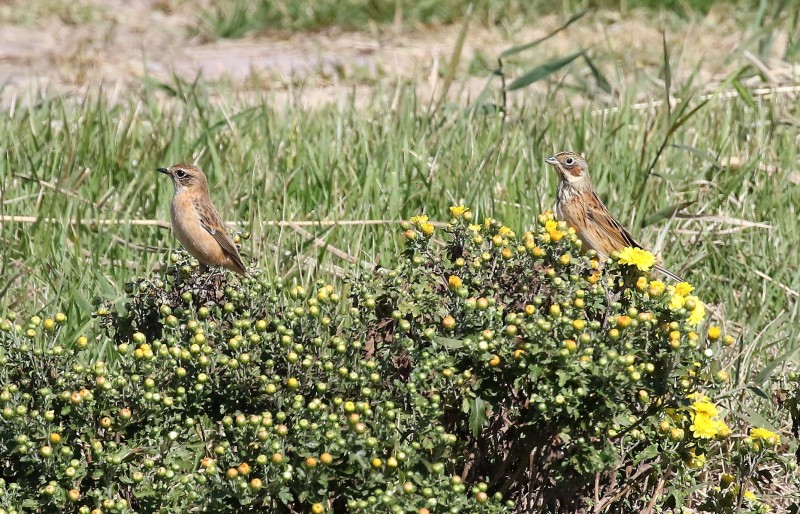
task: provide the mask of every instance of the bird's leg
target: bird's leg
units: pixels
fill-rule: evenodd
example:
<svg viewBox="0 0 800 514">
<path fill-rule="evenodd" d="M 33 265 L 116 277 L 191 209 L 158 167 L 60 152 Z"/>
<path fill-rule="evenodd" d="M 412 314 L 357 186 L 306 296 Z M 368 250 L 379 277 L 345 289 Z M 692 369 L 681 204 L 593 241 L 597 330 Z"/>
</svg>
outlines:
<svg viewBox="0 0 800 514">
<path fill-rule="evenodd" d="M 602 323 L 603 329 L 607 328 L 607 322 L 610 312 L 611 297 L 607 282 L 607 278 L 603 271 L 604 267 L 602 263 L 599 263 L 599 266 L 594 270 L 598 273 L 600 273 L 599 280 L 604 293 L 605 305 L 605 310 L 603 316 Z"/>
<path fill-rule="evenodd" d="M 206 277 L 202 284 L 201 289 L 206 289 L 208 285 L 212 278 L 216 275 L 221 275 L 221 270 L 218 274 L 217 272 L 220 271 L 216 268 L 213 269 L 206 265 L 202 264 L 200 266 L 201 274 L 206 273 Z"/>
<path fill-rule="evenodd" d="M 607 286 L 607 281 L 602 276 L 602 287 L 604 292 L 605 302 L 605 312 L 604 312 L 602 325 L 604 329 L 608 328 L 607 322 L 610 314 L 611 305 L 611 300 L 610 293 Z"/>
</svg>

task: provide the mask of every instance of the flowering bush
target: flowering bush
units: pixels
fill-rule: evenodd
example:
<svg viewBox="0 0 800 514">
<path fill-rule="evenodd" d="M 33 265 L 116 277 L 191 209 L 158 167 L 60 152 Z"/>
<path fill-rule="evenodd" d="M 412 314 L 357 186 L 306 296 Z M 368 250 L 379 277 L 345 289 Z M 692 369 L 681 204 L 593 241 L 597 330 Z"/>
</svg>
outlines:
<svg viewBox="0 0 800 514">
<path fill-rule="evenodd" d="M 403 224 L 406 250 L 394 268 L 352 276 L 342 290 L 319 281 L 313 288 L 255 277 L 232 283 L 196 274 L 196 264 L 181 253 L 174 254 L 165 273 L 129 283 L 127 304 L 118 310 L 107 303 L 96 306 L 97 325 L 75 341 L 63 341 L 59 328 L 66 318 L 31 318 L 21 325 L 11 316 L 0 322 L 0 467 L 2 512 L 338 512 L 634 512 L 690 506 L 715 512 L 762 511 L 766 505 L 754 492 L 764 468 L 779 466 L 790 473 L 779 435 L 759 426 L 740 437 L 715 398 L 726 385 L 727 375 L 718 369 L 719 355 L 734 342 L 716 326 L 702 329 L 707 311 L 688 283 L 668 285 L 647 275 L 656 260 L 645 250 L 625 249 L 604 264 L 582 250 L 573 230 L 547 213 L 540 216 L 534 230 L 520 234 L 492 219 L 477 221 L 466 206 L 453 206 L 443 245 L 426 216 L 415 216 Z M 704 486 L 698 472 L 722 477 Z"/>
</svg>

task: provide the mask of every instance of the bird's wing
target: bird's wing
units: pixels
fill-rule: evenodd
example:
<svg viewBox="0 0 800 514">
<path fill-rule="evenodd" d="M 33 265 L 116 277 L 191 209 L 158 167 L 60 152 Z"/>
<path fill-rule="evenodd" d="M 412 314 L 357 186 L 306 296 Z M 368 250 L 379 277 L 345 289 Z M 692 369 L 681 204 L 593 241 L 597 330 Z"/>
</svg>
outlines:
<svg viewBox="0 0 800 514">
<path fill-rule="evenodd" d="M 204 204 L 195 200 L 193 203 L 194 207 L 203 228 L 212 235 L 223 250 L 234 262 L 240 268 L 242 273 L 246 275 L 246 269 L 243 263 L 236 247 L 232 239 L 225 228 L 220 216 L 214 207 L 207 203 Z"/>
<path fill-rule="evenodd" d="M 624 227 L 620 225 L 596 195 L 591 204 L 597 208 L 587 208 L 587 216 L 601 232 L 611 240 L 615 246 L 608 254 L 615 250 L 620 250 L 625 247 L 643 248 Z M 656 264 L 653 269 L 678 282 L 683 281 L 680 277 L 660 265 Z"/>
<path fill-rule="evenodd" d="M 632 235 L 611 215 L 607 208 L 595 193 L 592 193 L 592 197 L 589 206 L 586 210 L 588 219 L 609 241 L 613 246 L 612 251 L 628 247 L 642 248 L 640 244 L 636 242 Z"/>
</svg>

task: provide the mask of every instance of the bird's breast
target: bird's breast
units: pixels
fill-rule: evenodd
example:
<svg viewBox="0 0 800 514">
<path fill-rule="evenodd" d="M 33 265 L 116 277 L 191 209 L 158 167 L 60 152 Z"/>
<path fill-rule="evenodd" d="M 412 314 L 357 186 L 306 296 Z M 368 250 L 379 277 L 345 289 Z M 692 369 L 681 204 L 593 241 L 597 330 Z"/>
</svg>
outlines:
<svg viewBox="0 0 800 514">
<path fill-rule="evenodd" d="M 187 194 L 176 193 L 173 198 L 171 206 L 172 228 L 175 236 L 186 250 L 200 262 L 207 265 L 218 265 L 225 260 L 224 252 L 214 237 L 203 226 L 195 208 L 192 196 Z"/>
</svg>

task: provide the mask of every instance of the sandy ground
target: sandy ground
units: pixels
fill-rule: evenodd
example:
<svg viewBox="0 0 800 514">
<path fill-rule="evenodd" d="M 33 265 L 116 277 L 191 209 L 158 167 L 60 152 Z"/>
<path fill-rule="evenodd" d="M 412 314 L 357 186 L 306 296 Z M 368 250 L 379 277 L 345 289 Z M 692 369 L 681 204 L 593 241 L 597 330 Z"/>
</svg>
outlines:
<svg viewBox="0 0 800 514">
<path fill-rule="evenodd" d="M 197 7 L 190 2 L 173 7 L 167 0 L 75 0 L 68 8 L 54 0 L 0 0 L 0 82 L 5 86 L 0 97 L 3 103 L 24 101 L 37 91 L 79 92 L 102 84 L 107 91 L 139 87 L 146 77 L 170 83 L 173 73 L 190 82 L 200 75 L 209 82 L 234 86 L 241 94 L 287 97 L 300 90 L 292 99 L 310 107 L 350 96 L 355 88 L 364 92 L 358 98 L 370 98 L 374 89 L 386 90 L 399 83 L 415 83 L 422 97 L 437 95 L 460 28 L 456 26 L 348 33 L 332 30 L 320 33 L 260 34 L 237 40 L 208 41 L 197 28 L 202 26 Z M 618 87 L 634 82 L 651 86 L 653 94 L 662 92 L 662 28 L 666 27 L 674 82 L 689 76 L 698 65 L 702 69 L 696 80 L 711 87 L 721 77 L 754 59 L 739 44 L 748 38 L 723 10 L 692 23 L 657 19 L 640 12 L 627 13 L 624 18 L 613 12 L 592 13 L 532 52 L 522 54 L 509 64 L 510 76 L 555 57 L 586 47 L 613 86 Z M 458 78 L 449 96 L 474 97 L 485 84 L 489 68 L 502 50 L 542 36 L 560 24 L 560 18 L 548 16 L 520 29 L 471 27 L 465 41 Z M 771 71 L 773 82 L 792 82 L 798 71 L 780 60 L 786 37 L 777 32 L 771 58 L 754 63 Z M 588 80 L 590 71 L 583 61 L 575 61 L 570 72 Z M 570 75 L 565 71 L 558 74 L 569 83 Z M 536 86 L 545 91 L 546 82 Z"/>
</svg>

